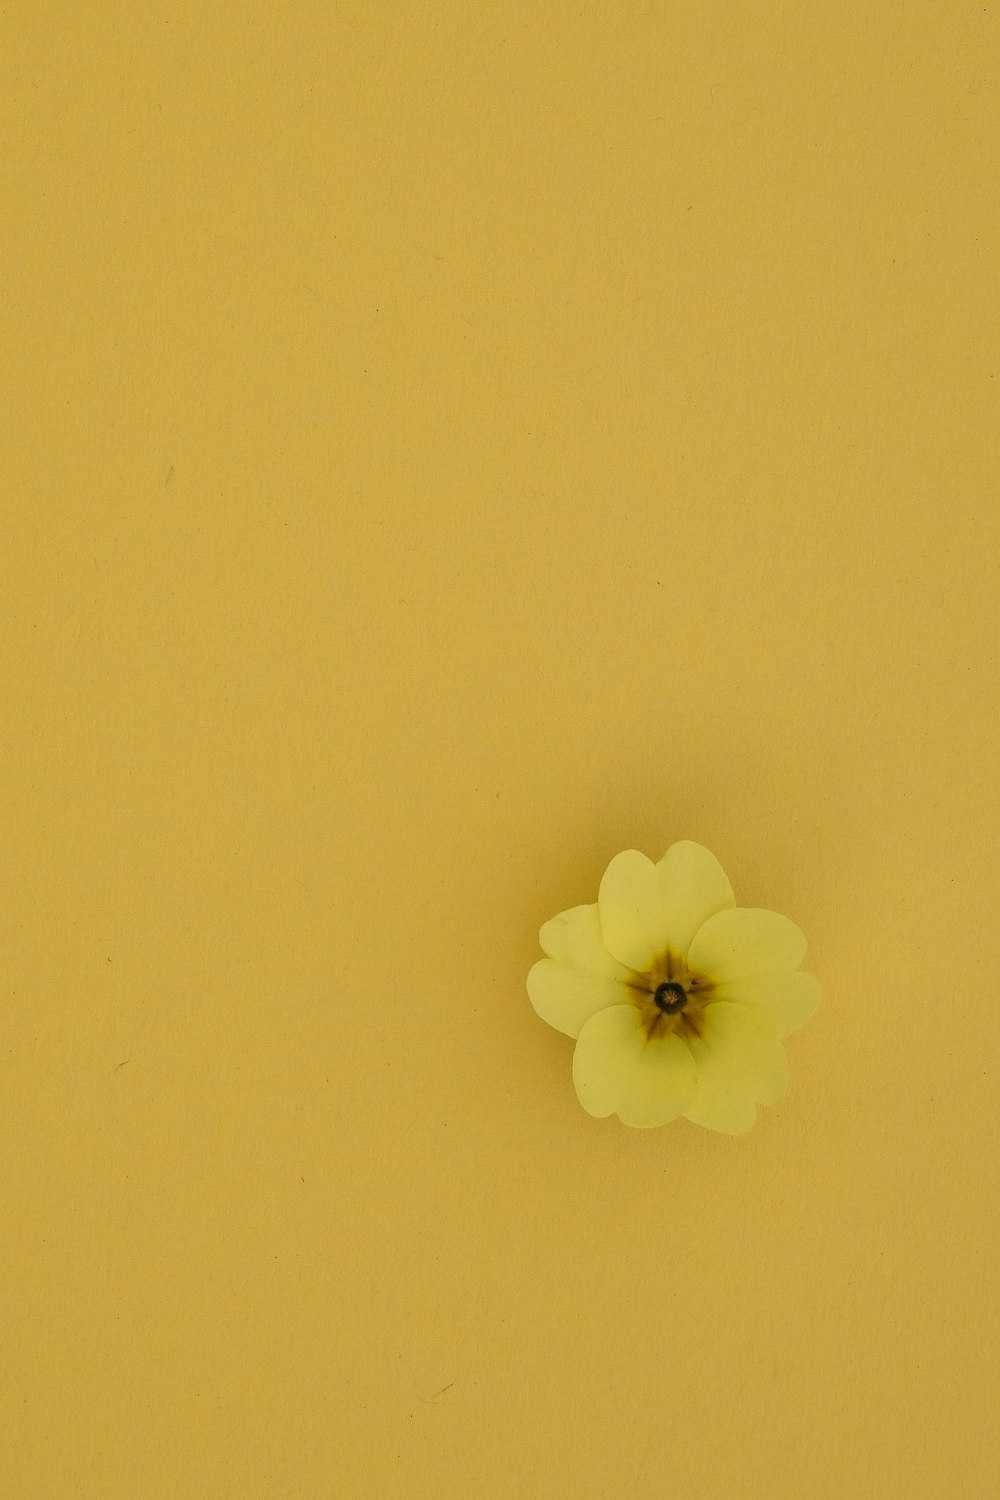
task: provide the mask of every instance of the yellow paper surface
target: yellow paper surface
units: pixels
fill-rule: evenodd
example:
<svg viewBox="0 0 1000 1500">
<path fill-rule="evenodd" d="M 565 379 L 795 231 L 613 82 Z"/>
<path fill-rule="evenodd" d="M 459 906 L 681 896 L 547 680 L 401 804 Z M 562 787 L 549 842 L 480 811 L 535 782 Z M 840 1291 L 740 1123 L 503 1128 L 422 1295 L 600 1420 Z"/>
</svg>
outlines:
<svg viewBox="0 0 1000 1500">
<path fill-rule="evenodd" d="M 0 20 L 4 403 L 2 450 L 2 955 L 0 1493 L 11 1500 L 662 1500 L 979 1500 L 996 1486 L 998 916 L 997 639 L 999 10 L 961 3 L 338 3 L 20 3 Z M 790 1045 L 792 1092 L 738 1140 L 687 1125 L 642 1133 L 584 1115 L 570 1085 L 571 1042 L 537 1020 L 523 990 L 543 920 L 595 895 L 606 862 L 627 846 L 658 857 L 675 838 L 702 841 L 722 859 L 742 903 L 779 909 L 804 927 L 826 1001 Z"/>
</svg>

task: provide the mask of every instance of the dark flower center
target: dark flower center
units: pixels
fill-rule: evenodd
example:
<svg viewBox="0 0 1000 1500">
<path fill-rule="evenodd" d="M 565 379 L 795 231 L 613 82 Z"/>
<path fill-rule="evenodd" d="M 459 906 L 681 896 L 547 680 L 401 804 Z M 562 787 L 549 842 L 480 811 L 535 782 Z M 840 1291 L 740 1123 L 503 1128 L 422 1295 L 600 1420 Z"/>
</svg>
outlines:
<svg viewBox="0 0 1000 1500">
<path fill-rule="evenodd" d="M 682 1010 L 687 1002 L 688 996 L 684 986 L 676 982 L 664 982 L 658 986 L 653 996 L 654 1003 L 663 1013 L 672 1014 Z"/>
</svg>

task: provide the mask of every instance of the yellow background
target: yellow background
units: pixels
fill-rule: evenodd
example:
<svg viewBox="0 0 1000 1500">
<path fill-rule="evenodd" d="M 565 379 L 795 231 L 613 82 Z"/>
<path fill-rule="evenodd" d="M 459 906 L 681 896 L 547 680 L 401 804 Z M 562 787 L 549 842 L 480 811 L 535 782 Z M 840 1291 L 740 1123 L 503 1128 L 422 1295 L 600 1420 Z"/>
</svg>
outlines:
<svg viewBox="0 0 1000 1500">
<path fill-rule="evenodd" d="M 997 635 L 999 8 L 950 0 L 654 3 L 21 3 L 0 22 L 3 163 L 3 874 L 1 1494 L 11 1499 L 589 1500 L 982 1497 L 995 1493 L 998 995 Z M 632 845 L 655 857 L 684 836 L 719 854 L 743 904 L 775 907 L 804 927 L 826 1002 L 790 1046 L 792 1093 L 739 1140 L 687 1125 L 642 1133 L 584 1115 L 570 1085 L 571 1042 L 536 1019 L 523 990 L 543 920 L 595 894 L 610 856 Z"/>
</svg>

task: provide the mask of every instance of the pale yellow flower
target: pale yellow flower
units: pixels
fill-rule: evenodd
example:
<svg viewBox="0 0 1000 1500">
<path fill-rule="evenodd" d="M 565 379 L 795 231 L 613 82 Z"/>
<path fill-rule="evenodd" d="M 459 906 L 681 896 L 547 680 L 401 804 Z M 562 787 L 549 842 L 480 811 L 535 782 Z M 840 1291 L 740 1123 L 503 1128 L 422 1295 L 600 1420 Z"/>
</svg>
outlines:
<svg viewBox="0 0 1000 1500">
<path fill-rule="evenodd" d="M 597 903 L 570 908 L 544 924 L 538 937 L 546 957 L 532 966 L 527 979 L 528 996 L 541 1019 L 576 1039 L 572 1076 L 581 1105 L 595 1117 L 617 1114 L 626 1125 L 652 1128 L 681 1116 L 715 1131 L 741 1135 L 754 1124 L 758 1105 L 778 1102 L 788 1087 L 783 1039 L 809 1020 L 821 997 L 817 980 L 798 969 L 807 947 L 805 936 L 788 918 L 764 909 L 737 907 L 730 883 L 714 855 L 695 842 L 678 841 L 655 864 L 638 850 L 626 850 L 612 859 L 600 883 Z"/>
</svg>

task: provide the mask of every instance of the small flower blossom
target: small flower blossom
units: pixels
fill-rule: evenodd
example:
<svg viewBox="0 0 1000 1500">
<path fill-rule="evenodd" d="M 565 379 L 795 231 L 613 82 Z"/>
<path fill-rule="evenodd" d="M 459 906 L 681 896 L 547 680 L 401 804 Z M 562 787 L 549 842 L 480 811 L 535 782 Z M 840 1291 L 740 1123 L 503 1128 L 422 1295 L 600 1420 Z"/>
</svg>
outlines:
<svg viewBox="0 0 1000 1500">
<path fill-rule="evenodd" d="M 641 1128 L 662 1125 L 680 1116 L 716 1131 L 741 1135 L 754 1124 L 758 1105 L 776 1103 L 787 1089 L 787 1065 L 782 1041 L 810 1018 L 821 996 L 817 980 L 799 969 L 807 947 L 805 936 L 789 919 L 768 910 L 738 907 L 731 885 L 716 858 L 704 847 L 687 840 L 673 843 L 657 864 L 637 850 L 626 850 L 611 860 L 601 881 L 596 904 L 575 906 L 543 924 L 538 938 L 546 957 L 534 964 L 526 979 L 529 998 L 542 1020 L 576 1039 L 572 1076 L 581 1105 L 594 1117 L 616 1114 L 627 1125 Z"/>
</svg>

